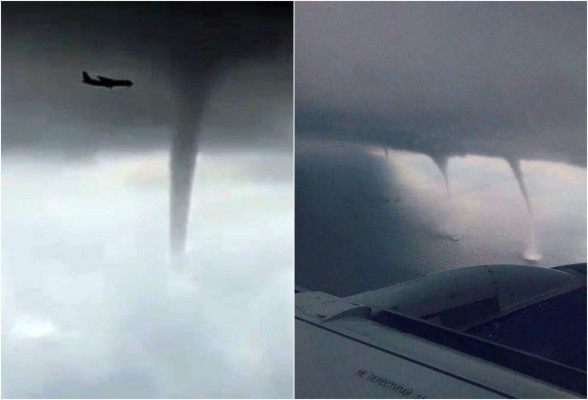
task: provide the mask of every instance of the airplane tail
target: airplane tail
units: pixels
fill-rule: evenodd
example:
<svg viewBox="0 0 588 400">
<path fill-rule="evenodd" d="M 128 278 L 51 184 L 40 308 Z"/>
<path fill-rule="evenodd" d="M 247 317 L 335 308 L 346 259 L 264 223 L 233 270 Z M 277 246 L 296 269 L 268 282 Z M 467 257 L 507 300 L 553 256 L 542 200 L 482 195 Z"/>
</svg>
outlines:
<svg viewBox="0 0 588 400">
<path fill-rule="evenodd" d="M 87 72 L 85 71 L 82 72 L 83 78 L 83 82 L 89 82 L 91 79 Z"/>
</svg>

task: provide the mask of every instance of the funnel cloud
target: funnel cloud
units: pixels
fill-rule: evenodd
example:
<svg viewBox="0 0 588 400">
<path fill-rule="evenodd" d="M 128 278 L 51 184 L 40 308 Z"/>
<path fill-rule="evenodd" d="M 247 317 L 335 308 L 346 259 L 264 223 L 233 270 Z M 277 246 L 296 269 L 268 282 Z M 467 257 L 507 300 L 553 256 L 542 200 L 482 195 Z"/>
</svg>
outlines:
<svg viewBox="0 0 588 400">
<path fill-rule="evenodd" d="M 533 209 L 528 191 L 525 182 L 523 173 L 520 164 L 519 160 L 508 160 L 509 165 L 516 179 L 525 201 L 525 203 L 529 217 L 529 235 L 527 247 L 523 254 L 525 258 L 530 261 L 537 261 L 541 259 L 541 255 L 538 250 L 536 241 L 535 220 Z"/>
<path fill-rule="evenodd" d="M 367 3 L 303 3 L 297 6 L 296 71 L 296 132 L 303 137 L 318 135 L 449 157 L 472 154 L 496 157 L 564 162 L 582 166 L 586 166 L 586 3 Z"/>
<path fill-rule="evenodd" d="M 292 150 L 293 4 L 285 2 L 22 3 L 2 4 L 2 249 L 2 396 L 13 398 L 292 398 L 292 224 Z M 96 83 L 97 75 L 130 81 L 132 86 L 112 90 L 83 83 L 82 71 L 88 71 L 87 83 Z"/>
<path fill-rule="evenodd" d="M 437 270 L 486 263 L 520 263 L 543 266 L 586 261 L 585 208 L 586 136 L 586 4 L 565 2 L 536 3 L 528 2 L 302 2 L 296 6 L 296 241 L 297 285 L 331 293 L 355 293 L 391 284 Z M 403 199 L 385 206 L 357 200 L 356 190 L 369 193 L 370 198 Z M 550 193 L 547 188 L 563 188 Z"/>
<path fill-rule="evenodd" d="M 11 18 L 4 18 L 5 29 L 14 39 L 6 43 L 3 94 L 9 111 L 5 126 L 14 126 L 20 131 L 39 131 L 30 121 L 17 117 L 27 113 L 45 115 L 48 109 L 40 101 L 51 102 L 63 118 L 93 120 L 92 125 L 84 129 L 87 134 L 71 140 L 64 135 L 43 139 L 11 134 L 17 129 L 7 129 L 4 143 L 7 148 L 52 151 L 61 156 L 89 158 L 99 149 L 109 147 L 119 151 L 136 145 L 137 139 L 127 132 L 144 127 L 140 146 L 157 149 L 167 145 L 170 150 L 170 251 L 178 256 L 184 251 L 196 154 L 202 130 L 230 121 L 233 129 L 215 132 L 205 139 L 213 146 L 228 150 L 256 146 L 260 143 L 272 150 L 288 151 L 288 140 L 275 141 L 275 134 L 260 139 L 260 133 L 269 130 L 257 124 L 268 116 L 253 120 L 246 116 L 260 114 L 260 100 L 287 105 L 291 81 L 292 6 L 284 3 L 254 3 L 232 4 L 219 15 L 218 4 L 204 3 L 199 5 L 154 3 L 139 6 L 130 4 L 48 5 L 43 10 L 22 4 L 6 6 Z M 98 104 L 86 105 L 92 93 L 74 94 L 58 93 L 57 97 L 43 98 L 57 85 L 72 86 L 80 72 L 89 66 L 107 76 L 132 76 L 136 83 L 131 93 L 100 96 Z M 208 102 L 226 75 L 239 70 L 242 66 L 258 75 L 255 79 L 261 83 L 251 89 L 237 79 L 230 95 L 241 100 L 223 108 L 227 98 L 211 106 Z M 23 102 L 22 90 L 37 91 L 36 102 Z M 114 123 L 116 131 L 105 138 L 103 126 L 105 121 Z M 42 39 L 43 44 L 38 52 L 27 46 Z M 27 77 L 21 74 L 33 63 L 39 65 Z M 55 61 L 54 54 L 69 54 L 74 56 Z M 160 132 L 170 125 L 176 127 L 170 132 Z M 209 120 L 203 121 L 206 109 Z M 48 123 L 56 122 L 54 115 Z"/>
</svg>

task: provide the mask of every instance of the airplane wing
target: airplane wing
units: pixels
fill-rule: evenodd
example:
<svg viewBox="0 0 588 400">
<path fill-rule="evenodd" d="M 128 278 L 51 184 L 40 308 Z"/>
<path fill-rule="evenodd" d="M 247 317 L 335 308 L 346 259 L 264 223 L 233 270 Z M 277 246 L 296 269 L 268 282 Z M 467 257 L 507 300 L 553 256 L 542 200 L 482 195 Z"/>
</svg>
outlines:
<svg viewBox="0 0 588 400">
<path fill-rule="evenodd" d="M 552 268 L 542 268 L 512 265 L 474 266 L 434 273 L 392 286 L 342 298 L 325 293 L 309 291 L 296 293 L 296 398 L 493 398 L 586 397 L 585 319 L 586 311 L 586 263 Z"/>
</svg>

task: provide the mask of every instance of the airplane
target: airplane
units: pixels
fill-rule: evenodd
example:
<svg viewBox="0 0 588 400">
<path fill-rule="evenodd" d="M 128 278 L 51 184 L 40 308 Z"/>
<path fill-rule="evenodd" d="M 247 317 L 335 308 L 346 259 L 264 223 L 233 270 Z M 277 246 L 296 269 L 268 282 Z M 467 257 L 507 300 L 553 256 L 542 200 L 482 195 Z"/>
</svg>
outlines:
<svg viewBox="0 0 588 400">
<path fill-rule="evenodd" d="M 86 71 L 82 71 L 83 78 L 82 82 L 89 85 L 106 87 L 110 89 L 117 86 L 125 87 L 129 87 L 133 85 L 133 82 L 130 80 L 119 80 L 105 77 L 97 75 L 97 79 L 92 79 Z"/>
<path fill-rule="evenodd" d="M 395 285 L 341 298 L 296 286 L 295 303 L 296 398 L 586 398 L 586 263 L 546 268 L 512 265 L 486 265 L 457 268 L 433 273 Z"/>
</svg>

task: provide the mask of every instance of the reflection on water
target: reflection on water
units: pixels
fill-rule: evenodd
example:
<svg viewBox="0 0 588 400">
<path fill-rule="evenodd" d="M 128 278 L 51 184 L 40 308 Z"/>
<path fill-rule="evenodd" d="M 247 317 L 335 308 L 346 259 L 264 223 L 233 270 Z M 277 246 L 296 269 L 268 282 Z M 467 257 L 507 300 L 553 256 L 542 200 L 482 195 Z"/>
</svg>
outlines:
<svg viewBox="0 0 588 400">
<path fill-rule="evenodd" d="M 2 380 L 4 397 L 102 398 L 292 397 L 292 299 L 293 258 L 291 155 L 275 153 L 202 154 L 192 201 L 194 218 L 189 225 L 187 265 L 184 273 L 176 273 L 167 265 L 169 201 L 168 155 L 164 152 L 130 156 L 101 154 L 93 163 L 72 163 L 40 161 L 8 155 L 2 161 Z"/>
<path fill-rule="evenodd" d="M 446 161 L 433 159 L 425 155 L 388 149 L 388 158 L 381 148 L 346 144 L 340 142 L 299 140 L 297 144 L 296 167 L 296 279 L 299 286 L 345 295 L 378 288 L 434 271 L 470 265 L 507 263 L 548 266 L 586 261 L 586 169 L 559 163 L 525 160 L 510 164 L 503 159 L 478 156 L 452 157 Z"/>
</svg>

